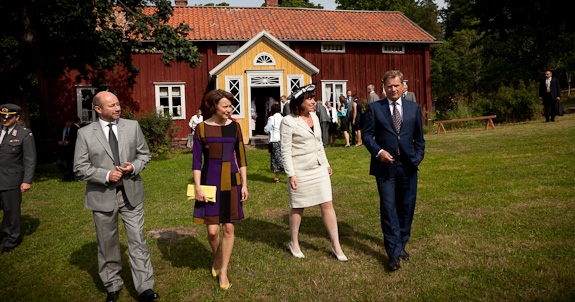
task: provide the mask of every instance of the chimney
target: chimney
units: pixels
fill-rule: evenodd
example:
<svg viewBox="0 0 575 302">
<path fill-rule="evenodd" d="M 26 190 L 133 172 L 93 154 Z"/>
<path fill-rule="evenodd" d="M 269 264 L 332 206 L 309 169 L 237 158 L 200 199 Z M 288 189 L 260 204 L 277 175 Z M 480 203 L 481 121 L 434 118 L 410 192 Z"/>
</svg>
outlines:
<svg viewBox="0 0 575 302">
<path fill-rule="evenodd" d="M 187 0 L 175 0 L 175 6 L 187 6 L 188 4 L 187 5 Z"/>
<path fill-rule="evenodd" d="M 278 7 L 278 0 L 265 0 L 266 7 Z"/>
</svg>

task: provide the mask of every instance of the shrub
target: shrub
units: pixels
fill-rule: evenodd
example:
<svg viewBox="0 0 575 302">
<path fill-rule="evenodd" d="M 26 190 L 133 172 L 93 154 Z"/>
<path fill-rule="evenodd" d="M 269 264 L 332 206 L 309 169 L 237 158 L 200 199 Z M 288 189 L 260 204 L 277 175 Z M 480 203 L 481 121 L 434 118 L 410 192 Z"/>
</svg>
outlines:
<svg viewBox="0 0 575 302">
<path fill-rule="evenodd" d="M 524 82 L 520 82 L 516 87 L 512 87 L 501 86 L 496 92 L 492 93 L 486 97 L 476 99 L 473 103 L 473 107 L 480 111 L 485 115 L 497 115 L 498 122 L 519 122 L 534 119 L 540 113 L 542 106 L 538 98 L 538 92 L 537 84 L 533 82 L 526 86 Z"/>
<path fill-rule="evenodd" d="M 151 152 L 156 155 L 162 155 L 170 150 L 171 143 L 179 131 L 181 131 L 181 127 L 179 127 L 174 124 L 170 115 L 158 114 L 158 112 L 154 109 L 144 112 L 138 117 L 131 111 L 129 107 L 123 109 L 124 117 L 130 119 L 134 119 L 138 121 L 145 137 Z"/>
</svg>

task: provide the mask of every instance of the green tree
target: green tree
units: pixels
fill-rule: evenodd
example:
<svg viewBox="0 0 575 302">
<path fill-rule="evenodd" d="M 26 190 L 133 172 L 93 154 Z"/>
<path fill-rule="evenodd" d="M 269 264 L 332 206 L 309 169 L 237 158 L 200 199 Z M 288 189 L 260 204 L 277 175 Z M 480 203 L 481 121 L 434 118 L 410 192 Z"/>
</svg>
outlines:
<svg viewBox="0 0 575 302">
<path fill-rule="evenodd" d="M 311 2 L 309 1 L 311 0 L 279 0 L 278 3 L 278 7 L 293 7 L 308 8 L 312 8 L 323 9 L 323 6 L 319 4 L 315 4 Z M 262 4 L 262 7 L 266 7 L 266 3 Z"/>
<path fill-rule="evenodd" d="M 186 40 L 187 33 L 190 29 L 187 25 L 181 24 L 175 28 L 166 24 L 172 15 L 172 8 L 169 0 L 97 0 L 89 1 L 67 0 L 42 0 L 0 1 L 0 53 L 3 59 L 0 63 L 0 83 L 3 94 L 2 102 L 13 102 L 24 108 L 23 120 L 28 123 L 28 104 L 38 103 L 38 97 L 33 92 L 38 90 L 38 75 L 53 76 L 60 76 L 67 70 L 78 70 L 82 77 L 95 80 L 103 78 L 106 71 L 112 71 L 119 66 L 129 71 L 132 82 L 138 73 L 138 68 L 132 64 L 132 53 L 137 52 L 162 51 L 163 55 L 161 59 L 167 66 L 171 62 L 188 62 L 192 68 L 201 60 L 196 47 Z M 153 9 L 145 7 L 152 4 Z"/>
</svg>

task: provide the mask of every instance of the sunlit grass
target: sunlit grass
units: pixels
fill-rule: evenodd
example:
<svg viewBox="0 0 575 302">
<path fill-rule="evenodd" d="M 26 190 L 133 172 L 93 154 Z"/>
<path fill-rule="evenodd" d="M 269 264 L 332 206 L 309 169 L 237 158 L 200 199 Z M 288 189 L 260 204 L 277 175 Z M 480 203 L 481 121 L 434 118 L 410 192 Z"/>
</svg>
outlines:
<svg viewBox="0 0 575 302">
<path fill-rule="evenodd" d="M 230 269 L 231 291 L 221 292 L 209 271 L 211 257 L 204 226 L 192 223 L 193 205 L 185 199 L 186 184 L 191 182 L 192 155 L 186 151 L 170 158 L 154 159 L 143 173 L 147 195 L 145 225 L 152 256 L 157 290 L 165 301 L 469 301 L 571 301 L 575 299 L 574 281 L 575 277 L 575 196 L 575 116 L 566 115 L 554 123 L 532 122 L 502 126 L 486 131 L 480 128 L 427 135 L 426 157 L 420 167 L 418 196 L 412 238 L 407 248 L 413 259 L 402 262 L 402 268 L 394 273 L 387 272 L 379 219 L 378 196 L 374 179 L 369 174 L 369 156 L 364 147 L 351 148 L 335 147 L 327 149 L 328 158 L 334 170 L 332 178 L 333 194 L 343 248 L 350 261 L 342 264 L 330 254 L 328 238 L 317 207 L 305 210 L 300 232 L 300 240 L 306 259 L 294 259 L 286 250 L 289 237 L 287 215 L 289 211 L 284 174 L 280 178 L 283 183 L 273 184 L 267 150 L 247 150 L 249 198 L 245 203 L 246 219 L 236 224 L 236 240 Z M 84 183 L 62 183 L 54 164 L 39 166 L 32 190 L 25 194 L 23 205 L 23 244 L 12 253 L 0 255 L 0 301 L 103 301 L 105 294 L 97 273 L 96 240 L 91 212 L 83 209 Z M 121 302 L 137 298 L 130 275 L 124 230 L 121 234 L 125 285 L 120 295 Z"/>
</svg>

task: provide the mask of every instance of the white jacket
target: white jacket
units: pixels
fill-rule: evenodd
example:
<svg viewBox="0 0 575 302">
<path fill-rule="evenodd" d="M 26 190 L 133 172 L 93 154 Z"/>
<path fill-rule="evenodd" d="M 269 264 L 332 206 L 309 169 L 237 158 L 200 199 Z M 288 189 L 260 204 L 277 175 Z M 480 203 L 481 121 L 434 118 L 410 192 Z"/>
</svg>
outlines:
<svg viewBox="0 0 575 302">
<path fill-rule="evenodd" d="M 269 142 L 279 142 L 280 140 L 280 127 L 283 117 L 279 112 L 274 114 L 274 115 L 269 117 L 266 125 L 264 129 L 265 133 L 269 134 Z"/>
</svg>

